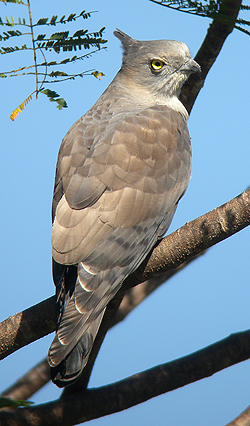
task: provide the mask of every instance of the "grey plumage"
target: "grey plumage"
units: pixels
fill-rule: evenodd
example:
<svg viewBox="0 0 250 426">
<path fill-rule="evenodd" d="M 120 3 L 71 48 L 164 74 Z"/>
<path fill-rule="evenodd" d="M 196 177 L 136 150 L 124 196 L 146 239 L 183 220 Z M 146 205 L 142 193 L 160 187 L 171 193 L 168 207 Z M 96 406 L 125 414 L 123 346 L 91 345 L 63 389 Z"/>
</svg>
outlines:
<svg viewBox="0 0 250 426">
<path fill-rule="evenodd" d="M 70 384 L 78 378 L 86 363 L 108 302 L 114 297 L 126 277 L 136 269 L 157 241 L 168 229 L 178 202 L 185 191 L 189 182 L 191 165 L 191 152 L 190 139 L 187 127 L 187 111 L 178 99 L 182 85 L 191 73 L 199 71 L 199 66 L 191 57 L 187 46 L 180 42 L 163 40 L 157 41 L 137 41 L 118 30 L 114 34 L 121 40 L 123 48 L 123 66 L 110 85 L 92 108 L 73 125 L 63 140 L 58 156 L 53 201 L 53 224 L 52 235 L 53 257 L 53 273 L 57 297 L 57 332 L 50 348 L 48 358 L 52 371 L 53 381 L 59 386 Z"/>
</svg>

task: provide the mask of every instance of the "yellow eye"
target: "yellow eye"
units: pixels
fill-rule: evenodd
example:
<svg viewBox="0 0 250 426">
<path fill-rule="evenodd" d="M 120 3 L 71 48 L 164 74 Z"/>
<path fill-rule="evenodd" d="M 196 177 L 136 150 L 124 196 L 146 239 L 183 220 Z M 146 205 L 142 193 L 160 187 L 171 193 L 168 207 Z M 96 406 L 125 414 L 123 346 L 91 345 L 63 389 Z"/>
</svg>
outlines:
<svg viewBox="0 0 250 426">
<path fill-rule="evenodd" d="M 161 60 L 157 59 L 155 59 L 151 61 L 151 68 L 155 71 L 160 71 L 164 65 L 164 64 Z"/>
</svg>

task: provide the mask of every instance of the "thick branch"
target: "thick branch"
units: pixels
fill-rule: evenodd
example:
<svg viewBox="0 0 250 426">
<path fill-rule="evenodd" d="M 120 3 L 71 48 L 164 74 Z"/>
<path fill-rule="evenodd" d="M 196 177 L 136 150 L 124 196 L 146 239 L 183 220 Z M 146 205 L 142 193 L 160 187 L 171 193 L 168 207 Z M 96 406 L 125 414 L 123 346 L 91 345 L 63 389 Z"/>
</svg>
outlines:
<svg viewBox="0 0 250 426">
<path fill-rule="evenodd" d="M 47 383 L 49 382 L 50 378 L 50 368 L 48 364 L 47 359 L 44 359 L 30 370 L 23 376 L 19 379 L 9 388 L 4 391 L 1 396 L 7 397 L 16 400 L 27 400 Z"/>
<path fill-rule="evenodd" d="M 139 283 L 145 279 L 149 279 L 158 273 L 166 272 L 177 266 L 181 265 L 183 261 L 191 260 L 195 256 L 211 246 L 235 233 L 239 225 L 241 229 L 250 223 L 250 190 L 248 194 L 244 193 L 225 204 L 191 222 L 188 223 L 162 240 L 154 250 L 149 259 L 146 259 L 136 272 L 129 277 L 127 279 L 117 295 L 108 306 L 87 364 L 79 380 L 71 386 L 65 389 L 62 395 L 64 397 L 87 387 L 93 365 L 104 337 L 119 306 L 121 298 L 127 289 Z M 243 214 L 242 206 L 245 205 L 246 198 L 248 206 Z"/>
<path fill-rule="evenodd" d="M 196 221 L 186 225 L 187 229 L 182 228 L 169 236 L 154 250 L 147 264 L 145 263 L 126 283 L 127 287 L 132 286 L 155 273 L 162 273 L 163 270 L 169 270 L 179 264 L 185 259 L 190 259 L 194 257 L 195 252 L 200 253 L 206 248 L 242 229 L 249 224 L 249 198 L 243 208 L 242 213 L 248 215 L 248 219 L 234 214 L 234 208 L 230 211 L 231 206 L 228 211 L 228 216 L 225 222 L 223 217 L 219 213 L 218 229 L 215 223 L 209 222 L 209 214 L 202 216 L 205 220 L 196 224 L 200 226 L 198 232 L 202 233 L 198 239 L 193 227 Z M 0 342 L 0 359 L 5 357 L 19 348 L 53 331 L 55 327 L 54 314 L 54 297 L 51 298 L 19 314 L 14 315 L 0 325 L 0 335 L 5 337 Z M 207 74 L 217 57 L 225 40 L 232 30 L 238 13 L 241 1 L 237 0 L 228 0 L 222 2 L 221 6 L 223 14 L 232 17 L 231 24 L 223 24 L 219 22 L 213 22 L 209 29 L 206 37 L 195 59 L 201 65 L 203 73 L 203 80 L 199 81 L 195 80 L 195 76 L 191 77 L 187 83 L 183 88 L 181 99 L 189 112 L 191 111 L 192 107 Z M 27 420 L 20 420 L 20 409 L 18 412 L 18 422 L 12 417 L 8 420 L 0 417 L 0 425 L 43 424 L 63 425 L 72 424 L 59 419 L 60 409 L 62 412 L 68 403 L 69 410 L 65 417 L 72 420 L 72 411 L 70 399 L 74 398 L 74 406 L 76 401 L 76 397 L 65 397 L 63 401 L 47 404 L 44 406 L 34 407 L 28 415 Z M 114 393 L 114 401 L 117 407 L 114 411 L 120 411 L 125 408 L 121 407 L 126 398 L 126 389 L 129 395 L 128 398 L 132 395 L 136 387 L 136 380 L 143 380 L 143 374 L 146 379 L 148 371 L 135 376 L 135 381 L 131 378 L 116 384 L 103 388 L 79 394 L 78 409 L 85 406 L 81 398 L 84 394 L 84 401 L 88 410 L 88 401 L 98 398 L 98 405 L 101 399 L 105 402 L 106 392 L 110 395 L 109 391 Z M 110 405 L 109 400 L 107 406 L 100 407 L 104 414 L 97 414 L 88 418 L 84 414 L 83 421 L 109 414 L 108 410 Z M 162 368 L 162 373 L 171 376 L 170 372 L 164 370 L 164 365 L 151 370 L 156 374 L 154 380 L 157 380 L 157 369 Z M 122 394 L 117 404 L 117 390 L 114 388 L 121 385 L 121 391 L 124 392 L 124 399 Z M 54 412 L 50 413 L 51 423 L 47 422 L 46 415 L 49 407 L 54 408 Z M 152 395 L 137 402 L 133 397 L 131 406 L 141 402 L 154 396 Z M 176 252 L 170 244 L 177 242 L 179 248 Z M 166 260 L 166 249 L 171 255 L 170 262 Z M 188 231 L 192 237 L 192 241 L 190 245 L 187 237 Z M 47 407 L 41 418 L 39 416 L 39 410 L 44 411 L 44 407 Z M 242 424 L 236 421 L 241 416 L 229 425 Z M 35 410 L 35 417 L 33 417 L 32 410 Z M 131 292 L 136 292 L 137 289 L 132 289 Z M 126 307 L 128 308 L 130 304 L 130 300 Z M 137 391 L 136 397 L 141 392 Z M 182 383 L 176 387 L 183 386 Z M 250 193 L 246 193 L 248 198 Z M 207 231 L 207 236 L 203 233 Z M 44 378 L 40 378 L 42 383 Z M 119 319 L 122 319 L 123 313 Z M 34 324 L 34 318 L 37 320 Z M 158 381 L 161 382 L 161 376 Z M 55 414 L 55 418 L 51 419 Z M 241 423 L 245 425 L 249 423 Z M 137 386 L 140 387 L 141 383 Z"/>
<path fill-rule="evenodd" d="M 250 330 L 234 334 L 225 339 L 192 354 L 172 362 L 161 365 L 135 375 L 111 385 L 79 392 L 61 399 L 45 404 L 0 413 L 0 426 L 51 426 L 67 426 L 81 423 L 123 410 L 141 403 L 156 396 L 173 390 L 206 377 L 208 377 L 221 370 L 242 361 L 249 359 L 250 355 Z"/>
<path fill-rule="evenodd" d="M 219 13 L 221 18 L 226 17 L 225 22 L 214 20 L 208 29 L 207 34 L 195 58 L 201 67 L 202 71 L 202 78 L 200 81 L 195 74 L 191 75 L 187 82 L 185 84 L 182 89 L 180 100 L 185 106 L 189 113 L 190 113 L 194 103 L 204 83 L 204 81 L 208 73 L 218 56 L 228 35 L 232 32 L 239 12 L 242 1 L 240 0 L 225 0 L 221 2 Z"/>
<path fill-rule="evenodd" d="M 157 288 L 178 272 L 184 268 L 189 262 L 185 262 L 177 268 L 159 276 L 150 279 L 144 282 L 140 285 L 129 289 L 123 298 L 120 306 L 111 323 L 110 327 L 112 327 L 121 321 L 147 297 Z M 4 391 L 2 392 L 1 397 L 2 396 L 17 400 L 27 400 L 50 380 L 50 369 L 46 358 L 31 369 L 23 376 L 18 379 L 14 384 Z M 85 384 L 87 379 L 85 374 Z"/>
<path fill-rule="evenodd" d="M 133 278 L 131 281 L 127 280 L 117 294 L 109 304 L 107 308 L 91 352 L 87 363 L 79 379 L 72 385 L 65 388 L 62 394 L 63 398 L 68 395 L 81 391 L 87 388 L 94 363 L 106 334 L 109 329 L 117 322 L 123 319 L 123 315 L 129 313 L 129 309 L 133 309 L 137 303 L 140 303 L 140 299 L 142 300 L 155 288 L 168 279 L 189 263 L 191 259 L 189 261 L 185 262 L 181 265 L 173 270 L 170 270 L 161 275 L 152 278 L 139 285 L 141 286 L 136 286 L 129 288 L 133 283 Z M 128 303 L 128 299 L 131 299 L 131 293 L 137 292 L 137 302 Z"/>
<path fill-rule="evenodd" d="M 160 275 L 155 276 L 145 281 L 139 285 L 131 288 L 127 291 L 123 298 L 120 306 L 111 323 L 111 327 L 124 320 L 124 318 L 144 300 L 154 291 L 173 276 L 188 265 L 191 261 L 186 261 L 188 262 L 184 262 L 176 268 L 168 271 Z"/>
<path fill-rule="evenodd" d="M 54 298 L 51 298 L 19 314 L 12 316 L 0 325 L 0 359 L 1 359 L 23 346 L 51 332 L 55 329 L 54 311 Z M 224 0 L 221 5 L 221 12 L 225 15 L 231 18 L 231 23 L 222 23 L 214 20 L 210 27 L 202 45 L 195 58 L 202 68 L 203 74 L 203 80 L 212 66 L 220 51 L 225 40 L 233 29 L 235 21 L 239 12 L 241 0 Z M 197 81 L 194 83 L 190 77 L 187 83 L 183 88 L 181 98 L 182 101 L 190 113 L 193 104 L 204 81 Z M 155 268 L 153 264 L 154 260 L 159 266 L 156 267 L 158 273 L 162 272 L 160 267 L 162 263 L 166 266 L 165 261 L 160 259 L 163 250 L 167 245 L 169 253 L 171 250 L 171 236 L 168 236 L 158 248 L 154 252 L 145 271 L 149 271 L 153 272 Z M 35 327 L 33 327 L 30 320 L 31 314 L 30 310 L 34 310 L 33 318 L 37 319 Z M 181 249 L 178 257 L 185 259 L 184 254 Z M 137 281 L 142 283 L 147 277 L 140 279 L 137 273 Z M 180 264 L 171 257 L 174 263 Z M 44 324 L 41 320 L 44 313 Z M 170 234 L 176 238 L 176 234 Z M 184 251 L 188 256 L 188 250 Z M 195 238 L 195 233 L 191 231 Z M 249 208 L 249 205 L 244 207 Z"/>
<path fill-rule="evenodd" d="M 250 224 L 250 191 L 249 189 L 238 196 L 224 204 L 192 221 L 187 223 L 176 231 L 172 233 L 161 241 L 153 251 L 144 269 L 141 267 L 136 271 L 136 275 L 138 283 L 142 280 L 148 279 L 158 273 L 162 273 L 180 265 L 183 261 L 187 261 L 200 253 L 243 229 Z"/>
<path fill-rule="evenodd" d="M 53 296 L 27 309 L 8 318 L 0 324 L 0 360 L 4 358 L 22 347 L 27 345 L 36 340 L 54 331 L 55 329 L 55 296 Z"/>
<path fill-rule="evenodd" d="M 250 405 L 247 409 L 242 412 L 239 416 L 225 426 L 249 426 L 250 424 Z"/>
<path fill-rule="evenodd" d="M 210 247 L 234 234 L 250 224 L 250 190 L 247 190 L 237 197 L 223 205 L 200 217 L 188 223 L 163 239 L 152 252 L 150 257 L 125 281 L 124 287 L 129 288 L 146 280 L 157 274 L 161 274 L 178 266 Z M 22 347 L 48 334 L 55 330 L 55 299 L 52 297 L 22 312 L 10 317 L 0 324 L 0 360 Z"/>
</svg>

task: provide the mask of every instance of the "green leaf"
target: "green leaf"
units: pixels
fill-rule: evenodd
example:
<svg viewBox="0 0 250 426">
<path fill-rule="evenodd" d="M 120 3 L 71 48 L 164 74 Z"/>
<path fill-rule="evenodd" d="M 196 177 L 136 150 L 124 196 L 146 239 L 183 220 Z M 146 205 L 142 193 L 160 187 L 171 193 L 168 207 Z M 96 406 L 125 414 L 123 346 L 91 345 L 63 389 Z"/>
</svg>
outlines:
<svg viewBox="0 0 250 426">
<path fill-rule="evenodd" d="M 35 41 L 38 41 L 39 39 L 39 41 L 44 39 L 46 36 L 46 34 L 39 34 L 36 39 Z"/>
<path fill-rule="evenodd" d="M 7 407 L 17 407 L 21 406 L 25 407 L 34 404 L 34 402 L 21 400 L 15 400 L 8 398 L 4 397 L 0 397 L 0 408 Z"/>
<path fill-rule="evenodd" d="M 61 96 L 60 95 L 56 93 L 56 92 L 49 89 L 44 89 L 40 91 L 42 92 L 41 93 L 45 94 L 47 97 L 51 98 L 51 102 L 52 101 L 56 100 L 54 98 Z"/>
<path fill-rule="evenodd" d="M 81 15 L 83 19 L 87 19 L 92 15 L 88 12 L 86 12 L 86 14 L 84 9 L 80 14 L 80 17 Z"/>
<path fill-rule="evenodd" d="M 26 45 L 26 44 L 20 47 L 17 46 L 13 47 L 9 47 L 3 48 L 5 47 L 0 48 L 0 54 L 2 54 L 11 53 L 15 51 L 26 50 L 28 49 Z"/>
<path fill-rule="evenodd" d="M 227 25 L 227 23 L 231 22 L 231 18 L 225 13 L 227 8 L 226 3 L 223 3 L 222 0 L 203 0 L 199 1 L 195 0 L 150 0 L 156 3 L 160 4 L 171 9 L 183 11 L 189 14 L 197 15 L 210 18 Z M 244 25 L 250 25 L 250 21 L 240 22 L 236 19 L 236 24 L 233 26 L 237 29 L 244 32 L 249 35 L 250 32 L 243 28 Z M 250 10 L 250 5 L 241 5 L 239 10 Z"/>
<path fill-rule="evenodd" d="M 40 18 L 35 25 L 45 25 L 47 23 L 48 19 L 49 18 Z"/>
<path fill-rule="evenodd" d="M 68 74 L 64 72 L 60 71 L 53 71 L 48 75 L 51 77 L 66 76 L 68 76 Z"/>
<path fill-rule="evenodd" d="M 235 25 L 235 28 L 248 35 L 250 35 L 250 31 L 247 30 L 237 25 Z"/>
<path fill-rule="evenodd" d="M 50 21 L 50 25 L 57 25 L 55 23 L 57 19 L 58 16 L 57 15 L 53 15 Z"/>
<path fill-rule="evenodd" d="M 57 104 L 58 102 L 57 108 L 60 110 L 62 110 L 62 108 L 67 108 L 68 106 L 66 102 L 63 98 L 60 98 L 56 99 Z"/>
<path fill-rule="evenodd" d="M 63 15 L 60 20 L 59 22 L 62 23 L 66 23 L 65 19 L 65 15 Z"/>
<path fill-rule="evenodd" d="M 0 42 L 1 40 L 5 41 L 9 39 L 11 37 L 19 36 L 23 34 L 20 31 L 16 30 L 17 31 L 11 30 L 10 30 L 6 32 L 3 32 L 3 35 L 0 35 Z"/>
<path fill-rule="evenodd" d="M 56 61 L 52 61 L 48 63 L 45 64 L 48 66 L 56 65 L 58 63 Z"/>
<path fill-rule="evenodd" d="M 49 89 L 44 89 L 40 91 L 42 92 L 41 93 L 45 94 L 49 99 L 52 102 L 56 102 L 58 104 L 57 107 L 60 111 L 63 108 L 67 108 L 67 104 L 65 100 L 63 98 L 59 98 L 59 96 L 56 92 Z"/>
<path fill-rule="evenodd" d="M 66 39 L 68 37 L 69 31 L 64 31 L 62 32 L 58 32 L 51 35 L 50 38 L 52 40 L 59 40 Z"/>
<path fill-rule="evenodd" d="M 71 61 L 71 59 L 70 58 L 66 58 L 59 63 L 61 64 L 65 64 Z"/>
<path fill-rule="evenodd" d="M 6 3 L 10 3 L 21 4 L 26 4 L 22 1 L 24 0 L 0 0 L 3 1 Z"/>
<path fill-rule="evenodd" d="M 71 51 L 74 49 L 76 52 L 77 48 L 81 51 L 81 48 L 88 49 L 92 46 L 94 46 L 100 49 L 100 45 L 106 43 L 106 40 L 99 38 L 94 38 L 87 36 L 83 38 L 78 37 L 76 38 L 71 37 L 66 39 L 62 39 L 54 41 L 52 40 L 47 42 L 45 46 L 45 50 L 54 48 L 55 52 L 59 53 L 61 49 L 66 52 L 67 51 Z"/>
<path fill-rule="evenodd" d="M 80 30 L 76 31 L 73 35 L 73 37 L 79 37 L 85 35 L 87 32 L 87 30 Z"/>
<path fill-rule="evenodd" d="M 68 22 L 69 20 L 69 22 L 73 20 L 75 20 L 75 18 L 76 14 L 74 13 L 73 15 L 73 13 L 69 15 L 67 19 Z"/>
</svg>

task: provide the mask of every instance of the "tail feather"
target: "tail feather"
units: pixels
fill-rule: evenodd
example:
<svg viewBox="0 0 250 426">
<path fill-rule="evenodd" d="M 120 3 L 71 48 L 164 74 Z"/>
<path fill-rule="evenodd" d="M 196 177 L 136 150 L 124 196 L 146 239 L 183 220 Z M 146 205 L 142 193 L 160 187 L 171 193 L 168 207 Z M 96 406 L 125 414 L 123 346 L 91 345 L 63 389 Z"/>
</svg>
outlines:
<svg viewBox="0 0 250 426">
<path fill-rule="evenodd" d="M 64 387 L 72 384 L 78 379 L 87 363 L 93 344 L 101 323 L 105 310 L 91 323 L 91 324 L 87 331 L 84 334 L 69 354 L 57 365 L 51 367 L 51 377 L 53 382 L 59 387 Z M 52 353 L 55 345 L 57 347 L 57 339 L 56 336 L 51 345 L 50 352 Z M 49 363 L 52 364 L 48 356 Z"/>
</svg>

